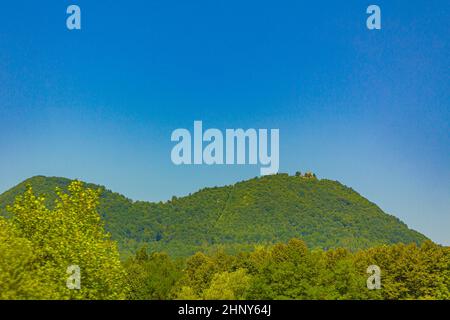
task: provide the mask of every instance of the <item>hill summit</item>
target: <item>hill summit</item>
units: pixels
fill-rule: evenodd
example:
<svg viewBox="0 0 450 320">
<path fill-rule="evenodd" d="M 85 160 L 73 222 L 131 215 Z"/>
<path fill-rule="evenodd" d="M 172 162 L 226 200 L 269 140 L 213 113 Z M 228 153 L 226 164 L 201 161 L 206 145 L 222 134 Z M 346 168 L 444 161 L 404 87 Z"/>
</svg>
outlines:
<svg viewBox="0 0 450 320">
<path fill-rule="evenodd" d="M 185 197 L 173 197 L 170 201 L 156 203 L 131 200 L 102 186 L 91 184 L 85 184 L 88 188 L 102 189 L 99 210 L 105 222 L 106 228 L 118 242 L 122 252 L 125 256 L 146 244 L 150 250 L 165 251 L 174 256 L 186 256 L 198 251 L 205 251 L 220 247 L 233 252 L 252 249 L 256 244 L 270 244 L 295 238 L 302 238 L 310 248 L 327 248 L 343 247 L 353 250 L 384 244 L 422 242 L 427 239 L 424 235 L 410 229 L 396 217 L 386 214 L 376 205 L 363 197 L 352 189 L 336 181 L 324 179 L 318 179 L 311 173 L 303 175 L 279 174 L 254 178 L 228 186 L 207 188 Z M 48 206 L 52 206 L 56 187 L 65 190 L 72 180 L 66 178 L 37 176 L 28 179 L 0 195 L 0 213 L 7 216 L 6 206 L 13 203 L 15 197 L 23 192 L 27 185 L 31 185 L 35 193 L 46 195 Z"/>
</svg>

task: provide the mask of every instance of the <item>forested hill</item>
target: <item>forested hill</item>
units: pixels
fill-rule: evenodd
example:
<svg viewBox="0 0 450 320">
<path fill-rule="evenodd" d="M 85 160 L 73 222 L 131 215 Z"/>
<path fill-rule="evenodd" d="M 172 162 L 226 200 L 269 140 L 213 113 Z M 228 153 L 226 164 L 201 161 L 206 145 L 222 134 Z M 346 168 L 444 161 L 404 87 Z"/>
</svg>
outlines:
<svg viewBox="0 0 450 320">
<path fill-rule="evenodd" d="M 165 251 L 174 256 L 186 256 L 200 250 L 207 251 L 220 246 L 230 251 L 249 250 L 256 244 L 264 244 L 287 241 L 294 237 L 303 239 L 311 249 L 317 247 L 324 248 L 345 247 L 351 249 L 366 248 L 381 244 L 421 242 L 427 238 L 421 234 L 410 229 L 396 217 L 384 213 L 380 208 L 349 188 L 338 182 L 324 179 L 319 180 L 314 176 L 279 174 L 252 179 L 223 187 L 206 188 L 186 197 L 176 198 L 164 203 L 136 202 L 98 185 L 86 184 L 88 187 L 102 190 L 99 210 L 112 237 L 118 241 L 122 254 L 127 255 L 147 243 L 150 250 Z M 7 215 L 5 207 L 13 202 L 16 196 L 22 193 L 27 185 L 31 185 L 36 194 L 45 194 L 50 208 L 55 198 L 55 189 L 58 187 L 65 190 L 71 180 L 63 178 L 36 176 L 21 183 L 0 196 L 0 213 Z"/>
</svg>

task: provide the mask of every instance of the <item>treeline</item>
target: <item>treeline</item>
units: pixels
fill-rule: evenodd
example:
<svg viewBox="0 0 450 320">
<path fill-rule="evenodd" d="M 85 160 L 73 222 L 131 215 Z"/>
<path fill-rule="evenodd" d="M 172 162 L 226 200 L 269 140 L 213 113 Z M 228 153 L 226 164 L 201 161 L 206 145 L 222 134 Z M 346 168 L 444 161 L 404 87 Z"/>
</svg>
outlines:
<svg viewBox="0 0 450 320">
<path fill-rule="evenodd" d="M 450 299 L 450 248 L 439 246 L 427 240 L 419 246 L 415 244 L 384 245 L 354 252 L 344 249 L 308 249 L 304 241 L 296 239 L 274 245 L 258 246 L 251 251 L 229 254 L 219 249 L 207 254 L 198 253 L 186 258 L 173 258 L 167 254 L 143 248 L 125 262 L 120 260 L 116 243 L 104 229 L 103 222 L 97 210 L 100 192 L 84 187 L 82 183 L 75 181 L 68 186 L 67 192 L 57 190 L 53 206 L 49 206 L 43 197 L 35 195 L 30 186 L 9 208 L 9 218 L 0 218 L 0 299 Z M 368 290 L 366 283 L 369 276 L 366 272 L 369 265 L 378 265 L 381 270 L 381 290 Z M 80 270 L 79 288 L 69 287 L 75 268 Z"/>
<path fill-rule="evenodd" d="M 328 299 L 450 299 L 450 249 L 436 245 L 429 240 L 420 246 L 399 244 L 377 247 L 352 253 L 346 249 L 320 250 L 309 250 L 303 241 L 294 238 L 286 244 L 282 243 L 267 247 L 258 247 L 252 252 L 229 255 L 221 251 L 208 255 L 199 252 L 185 260 L 174 260 L 164 253 L 147 253 L 145 249 L 140 250 L 135 257 L 127 261 L 126 266 L 130 286 L 129 299 Z M 377 265 L 381 270 L 381 289 L 368 290 L 367 281 L 370 274 L 366 273 L 369 265 Z"/>
</svg>

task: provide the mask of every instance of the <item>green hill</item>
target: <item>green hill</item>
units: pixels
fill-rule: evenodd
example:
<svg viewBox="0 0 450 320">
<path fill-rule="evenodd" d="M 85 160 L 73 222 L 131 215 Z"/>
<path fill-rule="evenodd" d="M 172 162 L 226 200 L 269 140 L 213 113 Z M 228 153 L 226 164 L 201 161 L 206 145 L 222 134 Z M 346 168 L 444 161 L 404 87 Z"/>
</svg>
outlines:
<svg viewBox="0 0 450 320">
<path fill-rule="evenodd" d="M 206 188 L 188 196 L 179 198 L 173 197 L 172 201 L 156 203 L 133 201 L 104 187 L 87 183 L 88 187 L 102 190 L 99 210 L 105 222 L 106 228 L 118 242 L 121 250 L 124 255 L 134 251 L 146 243 L 151 250 L 165 251 L 174 256 L 186 256 L 200 250 L 207 251 L 220 246 L 231 252 L 242 250 L 250 250 L 256 244 L 265 244 L 286 241 L 294 237 L 303 239 L 311 249 L 317 247 L 324 248 L 345 247 L 353 250 L 383 244 L 422 242 L 428 238 L 411 229 L 395 217 L 384 213 L 380 208 L 349 188 L 338 182 L 309 176 L 289 176 L 287 173 L 256 178 L 229 186 Z M 5 207 L 13 202 L 16 196 L 22 193 L 29 183 L 37 194 L 46 194 L 49 207 L 53 204 L 56 186 L 65 189 L 72 180 L 63 178 L 36 176 L 25 181 L 0 195 L 0 213 L 7 216 Z"/>
</svg>

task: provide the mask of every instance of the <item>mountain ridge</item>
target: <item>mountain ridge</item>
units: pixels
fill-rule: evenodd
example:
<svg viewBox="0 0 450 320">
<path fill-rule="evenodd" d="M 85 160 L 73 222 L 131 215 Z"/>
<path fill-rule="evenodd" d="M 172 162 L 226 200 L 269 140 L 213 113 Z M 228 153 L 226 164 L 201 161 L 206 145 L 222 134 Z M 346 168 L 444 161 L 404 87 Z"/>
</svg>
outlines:
<svg viewBox="0 0 450 320">
<path fill-rule="evenodd" d="M 187 196 L 176 197 L 164 202 L 152 202 L 132 200 L 103 186 L 85 182 L 86 187 L 100 189 L 101 193 L 99 211 L 105 222 L 106 228 L 118 242 L 121 251 L 126 255 L 133 252 L 145 244 L 154 251 L 166 251 L 175 256 L 185 256 L 197 251 L 207 251 L 213 248 L 222 247 L 229 251 L 250 250 L 256 245 L 286 241 L 294 237 L 302 238 L 311 247 L 325 248 L 344 247 L 355 250 L 382 244 L 422 242 L 428 238 L 416 231 L 410 229 L 399 219 L 382 211 L 378 206 L 362 196 L 354 190 L 336 181 L 325 179 L 318 179 L 312 175 L 298 175 L 279 174 L 270 176 L 264 176 L 238 182 L 232 185 L 203 188 Z M 46 194 L 48 207 L 52 205 L 56 187 L 65 190 L 72 180 L 60 177 L 35 176 L 20 183 L 0 195 L 0 213 L 6 215 L 5 207 L 13 202 L 15 197 L 25 190 L 27 184 L 31 185 L 36 194 Z"/>
</svg>

